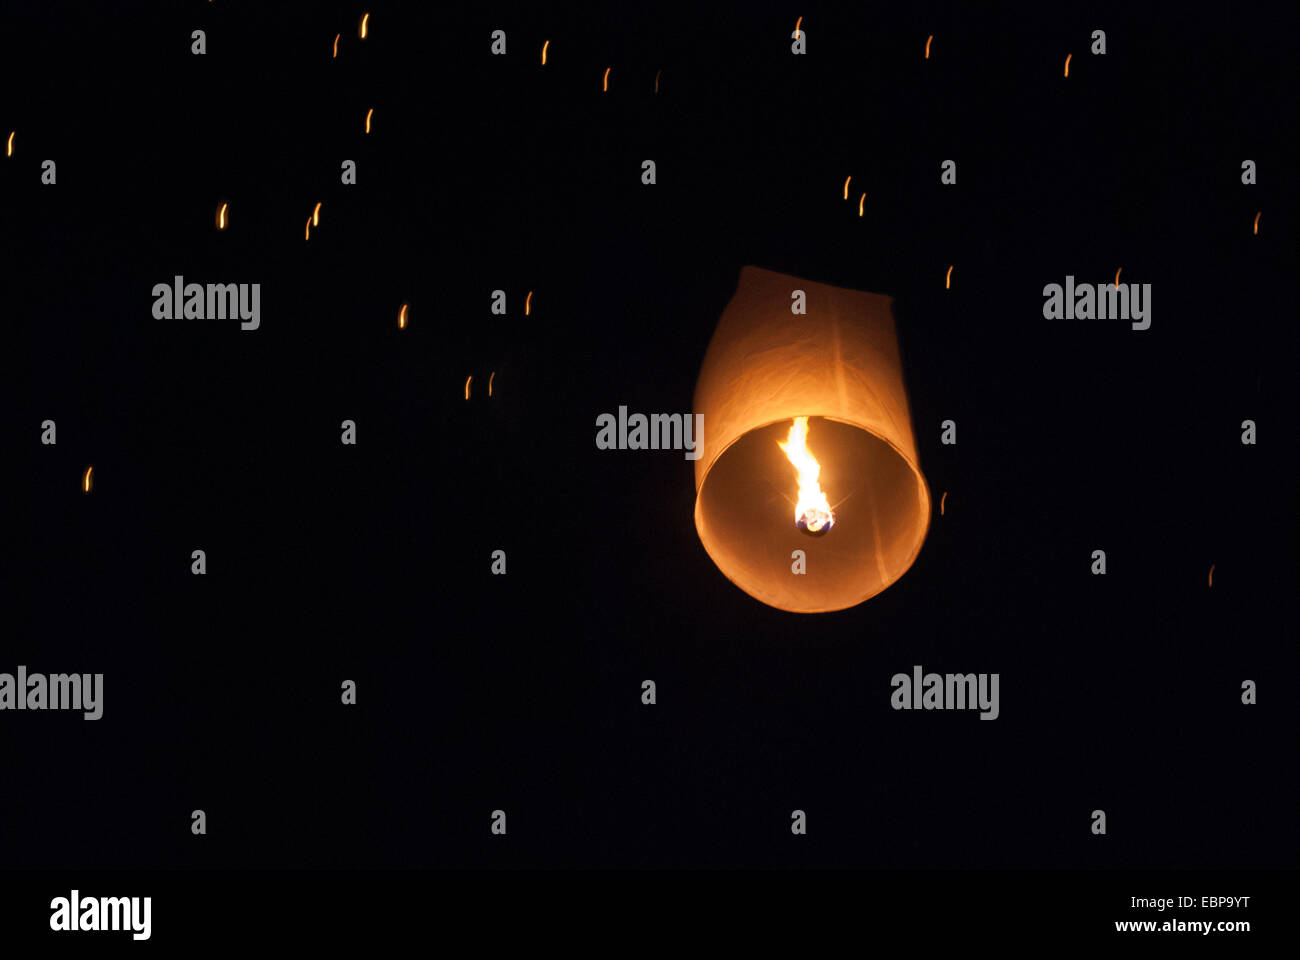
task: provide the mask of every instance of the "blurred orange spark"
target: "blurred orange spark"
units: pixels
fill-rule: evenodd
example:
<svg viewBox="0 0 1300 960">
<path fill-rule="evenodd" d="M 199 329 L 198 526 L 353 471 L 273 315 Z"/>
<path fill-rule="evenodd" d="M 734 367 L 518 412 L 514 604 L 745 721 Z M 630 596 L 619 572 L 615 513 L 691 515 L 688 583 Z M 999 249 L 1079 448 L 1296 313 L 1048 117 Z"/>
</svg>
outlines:
<svg viewBox="0 0 1300 960">
<path fill-rule="evenodd" d="M 490 398 L 492 396 L 493 386 L 493 382 L 495 371 L 493 371 L 490 375 L 488 387 L 488 394 Z"/>
<path fill-rule="evenodd" d="M 1257 212 L 1254 222 L 1254 229 L 1253 231 L 1256 236 L 1258 233 L 1258 227 L 1260 216 L 1262 211 Z M 12 140 L 12 134 L 11 137 Z"/>
<path fill-rule="evenodd" d="M 1122 271 L 1122 267 L 1118 268 L 1115 277 L 1114 284 L 1117 288 L 1119 285 L 1119 278 Z"/>
<path fill-rule="evenodd" d="M 368 112 L 366 117 L 365 124 L 365 133 L 368 134 L 370 133 L 371 117 L 373 113 L 373 107 Z"/>
<path fill-rule="evenodd" d="M 795 31 L 794 30 L 795 39 L 799 39 L 800 28 L 802 19 L 801 15 L 797 21 Z"/>
<path fill-rule="evenodd" d="M 610 71 L 613 68 L 608 66 L 604 74 L 603 83 L 603 92 L 607 92 L 608 88 L 608 79 Z"/>
<path fill-rule="evenodd" d="M 404 303 L 401 307 L 399 314 L 399 329 L 404 329 L 407 321 L 407 311 L 408 305 Z"/>
<path fill-rule="evenodd" d="M 223 203 L 219 209 L 218 220 L 218 230 L 224 230 L 226 226 L 226 212 L 228 204 Z"/>
<path fill-rule="evenodd" d="M 930 35 L 927 39 L 925 50 L 925 58 L 928 59 L 930 55 L 930 45 L 934 35 Z"/>
<path fill-rule="evenodd" d="M 13 156 L 13 142 L 16 131 L 12 131 L 7 140 L 6 156 Z"/>
<path fill-rule="evenodd" d="M 311 218 L 309 217 L 306 222 L 305 233 L 305 240 L 309 241 L 310 238 Z"/>
<path fill-rule="evenodd" d="M 846 201 L 848 198 L 848 194 L 849 184 L 851 179 L 851 175 L 846 178 L 843 190 L 843 196 Z"/>
<path fill-rule="evenodd" d="M 859 217 L 863 216 L 863 207 L 865 199 L 865 192 L 860 196 L 859 207 Z"/>
<path fill-rule="evenodd" d="M 657 94 L 659 91 L 659 83 L 660 77 L 662 73 L 662 69 L 659 69 L 656 74 L 654 86 L 654 92 Z"/>
<path fill-rule="evenodd" d="M 319 201 L 315 206 L 315 208 L 312 217 L 312 226 L 319 226 L 319 211 L 322 205 Z"/>
<path fill-rule="evenodd" d="M 1064 76 L 1067 77 L 1069 76 L 1069 65 L 1072 54 L 1068 54 L 1066 59 L 1064 69 Z"/>
<path fill-rule="evenodd" d="M 360 24 L 360 38 L 364 40 L 367 36 L 368 19 L 369 15 L 368 12 L 364 14 Z"/>
<path fill-rule="evenodd" d="M 333 44 L 333 58 L 337 57 L 338 42 L 340 38 L 341 34 L 337 34 Z"/>
<path fill-rule="evenodd" d="M 83 477 L 83 492 L 89 493 L 91 489 L 93 466 L 88 466 Z"/>
<path fill-rule="evenodd" d="M 1212 564 L 1209 573 L 1208 577 L 1209 583 L 1209 587 L 1212 588 L 1213 573 L 1215 568 L 1215 564 Z"/>
<path fill-rule="evenodd" d="M 530 313 L 530 308 L 531 298 L 533 291 L 530 290 L 527 295 L 525 305 L 525 316 L 528 316 Z"/>
<path fill-rule="evenodd" d="M 953 265 L 949 266 L 946 276 L 945 285 L 945 289 L 950 289 L 950 282 L 951 274 L 953 269 Z"/>
<path fill-rule="evenodd" d="M 467 379 L 465 383 L 464 390 L 465 399 L 470 400 L 472 375 L 470 375 Z"/>
<path fill-rule="evenodd" d="M 541 61 L 542 65 L 546 65 L 547 49 L 549 44 L 549 40 L 544 42 L 541 54 Z"/>
<path fill-rule="evenodd" d="M 945 514 L 944 513 L 946 500 L 946 496 L 947 492 L 945 490 L 941 498 L 941 515 Z"/>
</svg>

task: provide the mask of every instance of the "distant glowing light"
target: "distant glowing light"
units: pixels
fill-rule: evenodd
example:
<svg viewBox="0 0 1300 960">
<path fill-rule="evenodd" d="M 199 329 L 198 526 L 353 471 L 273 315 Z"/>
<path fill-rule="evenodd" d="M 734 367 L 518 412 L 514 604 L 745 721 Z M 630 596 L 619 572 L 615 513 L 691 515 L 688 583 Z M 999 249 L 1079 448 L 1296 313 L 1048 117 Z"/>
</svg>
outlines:
<svg viewBox="0 0 1300 960">
<path fill-rule="evenodd" d="M 859 205 L 859 217 L 863 216 L 865 197 L 866 195 L 864 191 L 860 198 Z"/>
<path fill-rule="evenodd" d="M 319 226 L 319 213 L 322 203 L 318 202 L 315 206 L 312 217 L 312 226 Z"/>
<path fill-rule="evenodd" d="M 470 375 L 465 382 L 464 389 L 464 396 L 466 400 L 469 400 L 471 395 L 471 389 L 472 375 Z"/>
<path fill-rule="evenodd" d="M 371 118 L 373 114 L 373 107 L 368 112 L 366 116 L 365 123 L 365 133 L 369 135 L 371 128 Z"/>
<path fill-rule="evenodd" d="M 1259 212 L 1258 211 L 1254 220 L 1254 225 L 1253 232 L 1256 236 L 1258 233 L 1258 228 L 1260 216 L 1262 211 Z"/>
<path fill-rule="evenodd" d="M 608 78 L 612 67 L 608 67 L 604 73 L 603 82 L 603 92 L 608 92 Z"/>
<path fill-rule="evenodd" d="M 493 394 L 493 382 L 495 374 L 494 370 L 490 375 L 488 387 L 488 394 L 490 398 Z"/>
<path fill-rule="evenodd" d="M 947 271 L 945 282 L 945 289 L 950 289 L 950 284 L 951 276 L 953 269 L 953 265 L 950 265 Z"/>
<path fill-rule="evenodd" d="M 1069 76 L 1069 66 L 1072 53 L 1066 57 L 1064 68 L 1064 76 L 1067 77 Z"/>
<path fill-rule="evenodd" d="M 927 39 L 925 50 L 925 58 L 929 60 L 930 54 L 930 48 L 933 35 L 930 35 Z"/>
<path fill-rule="evenodd" d="M 310 237 L 310 231 L 312 223 L 311 217 L 309 217 L 306 222 L 305 231 L 305 240 L 309 241 Z"/>
<path fill-rule="evenodd" d="M 219 209 L 218 218 L 218 229 L 223 231 L 226 227 L 227 221 L 226 219 L 227 203 L 223 203 Z"/>
<path fill-rule="evenodd" d="M 549 40 L 544 42 L 543 47 L 541 53 L 541 64 L 545 65 L 547 61 L 547 49 L 549 44 Z"/>
<path fill-rule="evenodd" d="M 1122 267 L 1118 268 L 1115 277 L 1114 284 L 1118 289 L 1119 283 L 1119 278 L 1122 271 Z"/>
<path fill-rule="evenodd" d="M 947 491 L 944 491 L 941 500 L 941 515 L 945 514 L 944 513 L 946 500 Z"/>
<path fill-rule="evenodd" d="M 659 91 L 659 87 L 660 77 L 662 73 L 662 68 L 656 72 L 654 87 L 654 92 L 657 94 Z"/>
<path fill-rule="evenodd" d="M 407 321 L 407 312 L 408 306 L 407 304 L 403 304 L 400 309 L 399 314 L 399 329 L 405 329 Z"/>
<path fill-rule="evenodd" d="M 800 30 L 802 19 L 801 15 L 797 20 L 797 21 L 794 33 L 795 39 L 799 39 Z"/>
<path fill-rule="evenodd" d="M 92 476 L 93 466 L 88 466 L 83 476 L 83 492 L 88 493 L 90 492 L 92 484 Z"/>
<path fill-rule="evenodd" d="M 851 175 L 846 178 L 844 183 L 843 192 L 843 197 L 846 201 L 848 198 L 849 186 L 851 179 Z"/>
<path fill-rule="evenodd" d="M 525 316 L 528 316 L 530 313 L 530 308 L 531 298 L 533 291 L 530 290 L 526 296 L 525 307 Z"/>
<path fill-rule="evenodd" d="M 6 156 L 10 158 L 13 154 L 13 143 L 16 131 L 12 131 L 7 139 Z"/>
<path fill-rule="evenodd" d="M 1213 582 L 1213 573 L 1215 568 L 1215 564 L 1212 564 L 1208 575 L 1208 584 L 1210 588 L 1212 588 Z"/>
<path fill-rule="evenodd" d="M 333 58 L 337 58 L 338 44 L 341 34 L 336 34 L 333 44 Z"/>
<path fill-rule="evenodd" d="M 368 30 L 368 20 L 369 14 L 367 11 L 363 16 L 360 22 L 359 35 L 362 40 L 366 39 Z"/>
</svg>

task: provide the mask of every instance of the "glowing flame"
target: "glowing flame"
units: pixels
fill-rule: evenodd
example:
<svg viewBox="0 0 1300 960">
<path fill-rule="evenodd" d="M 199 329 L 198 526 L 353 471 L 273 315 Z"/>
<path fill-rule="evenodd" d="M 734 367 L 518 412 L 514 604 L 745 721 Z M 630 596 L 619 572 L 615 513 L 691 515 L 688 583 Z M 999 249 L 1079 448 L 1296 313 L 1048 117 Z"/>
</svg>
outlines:
<svg viewBox="0 0 1300 960">
<path fill-rule="evenodd" d="M 1213 573 L 1215 568 L 1215 564 L 1212 564 L 1208 576 L 1208 586 L 1212 589 L 1213 577 Z"/>
<path fill-rule="evenodd" d="M 310 216 L 306 221 L 305 234 L 305 240 L 309 242 L 310 236 L 310 230 L 312 223 Z"/>
<path fill-rule="evenodd" d="M 928 59 L 930 55 L 930 45 L 934 35 L 930 35 L 927 39 L 925 50 L 925 58 Z"/>
<path fill-rule="evenodd" d="M 13 142 L 16 131 L 12 131 L 7 139 L 6 156 L 10 158 L 13 154 Z"/>
<path fill-rule="evenodd" d="M 404 329 L 407 321 L 407 304 L 402 304 L 399 314 L 399 329 Z"/>
<path fill-rule="evenodd" d="M 359 34 L 361 39 L 366 39 L 367 35 L 369 14 L 368 12 L 363 15 L 360 24 Z"/>
<path fill-rule="evenodd" d="M 223 231 L 226 227 L 226 216 L 227 204 L 223 203 L 219 209 L 218 220 L 218 229 Z"/>
<path fill-rule="evenodd" d="M 950 284 L 951 274 L 953 269 L 953 265 L 949 266 L 946 276 L 945 285 L 945 289 L 950 289 Z"/>
<path fill-rule="evenodd" d="M 863 216 L 863 207 L 865 199 L 865 192 L 860 196 L 859 207 L 859 217 Z"/>
<path fill-rule="evenodd" d="M 1117 271 L 1115 277 L 1114 285 L 1118 288 L 1120 274 L 1122 270 L 1122 267 L 1116 269 Z"/>
<path fill-rule="evenodd" d="M 333 58 L 337 58 L 338 42 L 341 34 L 337 34 L 333 44 Z"/>
<path fill-rule="evenodd" d="M 846 178 L 843 190 L 843 197 L 846 201 L 848 198 L 849 185 L 851 180 L 851 175 Z"/>
<path fill-rule="evenodd" d="M 315 207 L 312 217 L 312 226 L 319 226 L 319 212 L 322 204 L 318 202 Z"/>
<path fill-rule="evenodd" d="M 1069 76 L 1069 65 L 1072 54 L 1068 55 L 1067 56 L 1064 67 L 1064 76 L 1067 77 Z"/>
<path fill-rule="evenodd" d="M 811 534 L 820 534 L 830 529 L 835 519 L 826 495 L 819 486 L 820 464 L 806 447 L 809 417 L 795 417 L 785 443 L 778 441 L 778 445 L 796 470 L 798 481 L 798 499 L 795 509 L 795 523 L 802 530 Z"/>
<path fill-rule="evenodd" d="M 530 313 L 530 308 L 531 298 L 533 291 L 530 290 L 526 296 L 525 307 L 525 316 L 528 316 Z"/>
<path fill-rule="evenodd" d="M 945 490 L 941 498 L 941 515 L 943 515 L 945 507 L 947 490 L 946 492 Z"/>
<path fill-rule="evenodd" d="M 1256 236 L 1258 233 L 1258 227 L 1260 216 L 1262 211 L 1259 212 L 1258 211 L 1254 220 L 1254 229 L 1253 231 Z M 12 133 L 11 135 L 11 141 L 12 139 Z"/>
<path fill-rule="evenodd" d="M 546 65 L 547 49 L 549 44 L 549 40 L 544 42 L 541 54 L 541 64 Z"/>
<path fill-rule="evenodd" d="M 83 477 L 83 492 L 89 493 L 91 489 L 93 466 L 88 466 Z"/>
<path fill-rule="evenodd" d="M 370 133 L 371 122 L 371 118 L 373 113 L 373 107 L 368 112 L 366 117 L 365 124 L 365 133 L 368 134 Z"/>
<path fill-rule="evenodd" d="M 604 73 L 603 82 L 603 92 L 608 92 L 608 79 L 610 71 L 613 67 L 608 67 Z"/>
<path fill-rule="evenodd" d="M 464 386 L 464 393 L 466 401 L 470 399 L 471 389 L 472 375 L 468 376 Z"/>
<path fill-rule="evenodd" d="M 801 22 L 803 21 L 801 15 L 797 20 L 796 26 L 794 31 L 795 39 L 799 38 Z"/>
<path fill-rule="evenodd" d="M 495 374 L 494 370 L 490 375 L 488 387 L 488 396 L 491 397 L 493 390 L 493 382 Z"/>
</svg>

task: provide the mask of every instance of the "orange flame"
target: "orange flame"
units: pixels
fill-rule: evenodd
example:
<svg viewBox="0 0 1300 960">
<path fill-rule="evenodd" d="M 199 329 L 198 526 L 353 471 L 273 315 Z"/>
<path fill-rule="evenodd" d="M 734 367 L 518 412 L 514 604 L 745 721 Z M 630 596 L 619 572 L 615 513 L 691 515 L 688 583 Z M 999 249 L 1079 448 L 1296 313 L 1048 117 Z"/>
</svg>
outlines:
<svg viewBox="0 0 1300 960">
<path fill-rule="evenodd" d="M 488 387 L 488 394 L 490 398 L 493 394 L 493 382 L 495 371 L 493 371 L 490 375 Z"/>
<path fill-rule="evenodd" d="M 809 417 L 795 417 L 785 443 L 778 441 L 779 447 L 796 470 L 798 483 L 798 500 L 795 507 L 795 523 L 800 529 L 812 534 L 822 533 L 830 529 L 835 519 L 826 495 L 819 486 L 820 464 L 807 448 L 806 443 Z"/>
<path fill-rule="evenodd" d="M 360 22 L 359 34 L 361 39 L 366 39 L 367 35 L 369 14 L 367 11 L 363 16 Z"/>
<path fill-rule="evenodd" d="M 941 515 L 945 514 L 944 513 L 947 492 L 945 490 L 941 498 Z"/>
<path fill-rule="evenodd" d="M 930 55 L 930 45 L 934 35 L 930 35 L 927 39 L 925 50 L 925 58 L 928 59 Z"/>
<path fill-rule="evenodd" d="M 604 73 L 603 84 L 603 92 L 608 92 L 608 79 L 610 71 L 613 67 L 608 67 Z"/>
<path fill-rule="evenodd" d="M 310 216 L 306 221 L 305 234 L 305 240 L 309 242 L 310 236 L 310 230 L 312 223 Z"/>
<path fill-rule="evenodd" d="M 1064 76 L 1067 77 L 1069 76 L 1069 65 L 1072 54 L 1068 54 L 1066 59 L 1064 67 Z"/>
<path fill-rule="evenodd" d="M 1256 236 L 1258 233 L 1258 227 L 1260 216 L 1262 211 L 1259 212 L 1258 211 L 1254 220 L 1254 227 L 1253 231 Z"/>
<path fill-rule="evenodd" d="M 1212 588 L 1213 574 L 1215 568 L 1215 564 L 1212 564 L 1209 573 L 1208 577 L 1209 583 L 1209 587 Z"/>
<path fill-rule="evenodd" d="M 472 375 L 470 375 L 467 379 L 464 386 L 464 395 L 466 400 L 470 400 Z"/>
<path fill-rule="evenodd" d="M 218 229 L 223 231 L 226 227 L 226 216 L 227 204 L 223 203 L 219 209 L 218 218 Z"/>
<path fill-rule="evenodd" d="M 1115 276 L 1114 285 L 1118 288 L 1120 274 L 1122 271 L 1122 267 L 1118 268 Z"/>
<path fill-rule="evenodd" d="M 865 192 L 860 196 L 859 207 L 859 217 L 863 216 L 863 207 L 865 199 Z"/>
<path fill-rule="evenodd" d="M 373 107 L 368 112 L 366 117 L 365 124 L 365 133 L 368 134 L 370 133 L 371 122 L 371 118 L 373 113 Z"/>
<path fill-rule="evenodd" d="M 400 309 L 399 316 L 399 329 L 404 329 L 407 322 L 407 310 L 408 306 L 407 304 L 403 304 Z"/>
<path fill-rule="evenodd" d="M 797 21 L 796 26 L 794 33 L 795 39 L 799 39 L 800 28 L 802 20 L 802 17 L 800 16 Z"/>
<path fill-rule="evenodd" d="M 337 58 L 337 54 L 338 44 L 341 34 L 336 34 L 336 36 L 333 45 L 333 58 Z"/>
<path fill-rule="evenodd" d="M 953 269 L 953 265 L 949 266 L 946 276 L 945 285 L 945 289 L 950 289 L 950 282 L 951 274 Z"/>
<path fill-rule="evenodd" d="M 92 476 L 93 466 L 88 466 L 83 477 L 83 492 L 88 493 L 90 492 L 92 483 Z"/>
<path fill-rule="evenodd" d="M 851 179 L 851 175 L 846 178 L 843 189 L 843 197 L 846 201 L 848 198 L 848 194 L 849 186 Z"/>
<path fill-rule="evenodd" d="M 319 201 L 315 206 L 315 208 L 312 217 L 312 226 L 319 226 L 319 212 L 322 205 Z"/>
<path fill-rule="evenodd" d="M 530 290 L 526 296 L 525 307 L 525 316 L 528 316 L 530 313 L 530 308 L 531 298 L 533 291 Z"/>
<path fill-rule="evenodd" d="M 549 40 L 544 42 L 541 54 L 541 64 L 545 65 L 547 61 L 547 49 L 549 44 Z"/>
<path fill-rule="evenodd" d="M 17 131 L 12 131 L 9 136 L 7 141 L 6 154 L 7 158 L 13 156 L 13 142 L 16 132 Z"/>
</svg>

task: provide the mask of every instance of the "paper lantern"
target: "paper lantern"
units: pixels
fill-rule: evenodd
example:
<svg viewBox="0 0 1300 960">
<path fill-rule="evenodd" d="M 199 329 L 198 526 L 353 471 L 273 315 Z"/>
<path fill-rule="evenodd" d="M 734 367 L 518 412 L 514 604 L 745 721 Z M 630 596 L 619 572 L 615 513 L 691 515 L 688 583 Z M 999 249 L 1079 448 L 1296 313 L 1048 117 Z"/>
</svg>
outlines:
<svg viewBox="0 0 1300 960">
<path fill-rule="evenodd" d="M 865 601 L 897 581 L 915 561 L 928 530 L 932 500 L 917 457 L 890 298 L 871 292 L 847 290 L 747 265 L 709 343 L 695 390 L 694 413 L 703 414 L 702 452 L 695 464 L 695 525 L 703 545 L 723 574 L 752 597 L 781 610 L 803 613 L 837 611 Z M 804 291 L 806 314 L 794 313 L 795 291 Z"/>
</svg>

